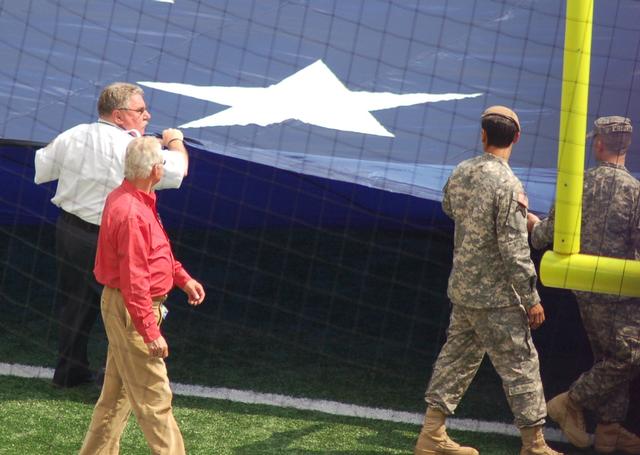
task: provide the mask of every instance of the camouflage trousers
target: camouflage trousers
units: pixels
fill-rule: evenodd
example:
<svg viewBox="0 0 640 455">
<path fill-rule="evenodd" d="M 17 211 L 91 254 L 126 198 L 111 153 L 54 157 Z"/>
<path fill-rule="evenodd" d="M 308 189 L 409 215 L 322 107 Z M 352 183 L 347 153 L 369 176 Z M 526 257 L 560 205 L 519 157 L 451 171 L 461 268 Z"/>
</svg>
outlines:
<svg viewBox="0 0 640 455">
<path fill-rule="evenodd" d="M 542 425 L 546 416 L 546 407 L 539 369 L 539 363 L 537 351 L 532 341 L 526 313 L 523 307 L 517 306 L 494 309 L 474 309 L 453 304 L 446 342 L 439 354 L 425 396 L 428 405 L 439 409 L 447 415 L 453 414 L 462 397 L 473 379 L 486 352 L 502 380 L 504 391 L 518 428 Z"/>
<path fill-rule="evenodd" d="M 594 303 L 593 298 L 585 299 L 577 298 L 583 324 L 591 345 L 594 361 L 593 366 L 576 380 L 570 388 L 570 397 L 584 407 L 596 413 L 600 421 L 611 422 L 621 422 L 625 420 L 629 404 L 630 393 L 629 388 L 634 378 L 640 374 L 640 304 L 636 302 L 620 302 Z"/>
</svg>

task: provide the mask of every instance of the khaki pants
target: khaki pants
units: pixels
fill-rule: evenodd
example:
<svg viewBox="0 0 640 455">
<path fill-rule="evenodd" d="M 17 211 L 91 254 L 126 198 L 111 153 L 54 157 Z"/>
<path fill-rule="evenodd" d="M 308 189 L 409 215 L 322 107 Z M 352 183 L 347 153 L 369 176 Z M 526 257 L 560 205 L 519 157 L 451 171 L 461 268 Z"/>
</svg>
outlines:
<svg viewBox="0 0 640 455">
<path fill-rule="evenodd" d="M 102 293 L 101 308 L 105 328 L 109 342 L 104 382 L 101 394 L 96 404 L 90 425 L 79 455 L 110 455 L 119 453 L 120 437 L 132 410 L 151 450 L 154 455 L 166 454 L 175 455 L 185 454 L 185 450 L 181 434 L 172 413 L 172 396 L 164 360 L 149 355 L 147 347 L 139 333 L 135 329 L 120 292 L 115 289 L 105 287 Z M 158 325 L 161 321 L 160 301 L 153 301 L 153 309 L 157 315 Z"/>
</svg>

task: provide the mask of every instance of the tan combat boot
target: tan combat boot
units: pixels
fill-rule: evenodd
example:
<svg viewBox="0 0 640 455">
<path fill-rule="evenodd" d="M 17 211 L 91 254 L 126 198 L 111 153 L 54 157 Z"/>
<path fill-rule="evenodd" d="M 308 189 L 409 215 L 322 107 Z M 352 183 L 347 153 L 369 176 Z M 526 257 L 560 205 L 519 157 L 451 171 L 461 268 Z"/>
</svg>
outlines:
<svg viewBox="0 0 640 455">
<path fill-rule="evenodd" d="M 541 426 L 537 426 L 535 427 L 521 428 L 522 447 L 519 455 L 564 455 L 550 448 L 545 441 Z"/>
<path fill-rule="evenodd" d="M 611 453 L 615 451 L 620 451 L 627 454 L 640 454 L 640 437 L 627 430 L 618 423 L 601 423 L 597 425 L 595 433 L 595 449 L 600 453 Z"/>
<path fill-rule="evenodd" d="M 582 408 L 570 399 L 567 391 L 555 397 L 547 403 L 547 409 L 549 417 L 559 424 L 561 429 L 571 444 L 579 448 L 587 448 L 590 444 L 590 439 L 587 433 Z"/>
<path fill-rule="evenodd" d="M 426 413 L 423 426 L 414 450 L 414 455 L 479 455 L 479 453 L 475 448 L 461 446 L 450 439 L 446 432 L 445 423 L 445 415 L 439 410 L 429 407 Z"/>
</svg>

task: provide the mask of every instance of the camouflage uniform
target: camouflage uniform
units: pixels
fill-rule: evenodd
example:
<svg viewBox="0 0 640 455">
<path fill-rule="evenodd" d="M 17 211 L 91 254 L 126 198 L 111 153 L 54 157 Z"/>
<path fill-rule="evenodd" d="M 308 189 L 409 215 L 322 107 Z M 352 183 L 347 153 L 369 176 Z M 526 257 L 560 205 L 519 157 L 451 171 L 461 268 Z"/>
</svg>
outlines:
<svg viewBox="0 0 640 455">
<path fill-rule="evenodd" d="M 531 339 L 526 309 L 540 302 L 536 287 L 537 276 L 530 255 L 526 223 L 527 201 L 522 185 L 505 160 L 488 153 L 463 162 L 454 170 L 444 189 L 443 209 L 455 222 L 453 267 L 449 278 L 448 295 L 453 305 L 447 340 L 438 357 L 425 398 L 429 406 L 435 407 L 447 414 L 452 414 L 475 375 L 486 352 L 502 380 L 506 396 L 519 428 L 543 425 L 546 414 L 546 408 L 540 375 L 537 351 Z"/>
<path fill-rule="evenodd" d="M 583 324 L 591 345 L 594 361 L 592 368 L 583 374 L 571 385 L 569 393 L 571 399 L 578 404 L 595 412 L 603 422 L 620 422 L 625 420 L 629 401 L 629 385 L 640 370 L 640 299 L 576 291 L 576 296 Z M 640 183 L 621 165 L 602 162 L 585 173 L 584 182 L 581 233 L 581 253 L 595 255 L 640 260 Z M 532 245 L 536 248 L 543 248 L 553 242 L 554 210 L 532 229 Z"/>
</svg>

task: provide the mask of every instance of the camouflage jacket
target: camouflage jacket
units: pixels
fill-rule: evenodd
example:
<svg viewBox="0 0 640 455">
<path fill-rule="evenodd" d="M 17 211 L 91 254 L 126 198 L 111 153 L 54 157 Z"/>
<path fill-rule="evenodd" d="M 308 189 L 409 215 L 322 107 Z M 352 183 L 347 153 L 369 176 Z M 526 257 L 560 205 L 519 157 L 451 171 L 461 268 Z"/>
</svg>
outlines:
<svg viewBox="0 0 640 455">
<path fill-rule="evenodd" d="M 444 188 L 443 209 L 455 222 L 453 267 L 449 278 L 448 295 L 454 304 L 475 308 L 495 308 L 523 304 L 527 309 L 540 302 L 536 287 L 537 275 L 530 257 L 526 220 L 528 202 L 522 186 L 506 161 L 488 153 L 462 162 L 453 171 Z"/>
<path fill-rule="evenodd" d="M 640 260 L 640 182 L 630 174 L 624 166 L 604 162 L 600 162 L 597 167 L 587 170 L 584 175 L 581 230 L 581 253 L 586 254 Z M 553 232 L 555 211 L 552 207 L 548 217 L 534 226 L 531 236 L 532 245 L 538 250 L 553 244 Z M 617 296 L 576 292 L 579 298 L 590 300 L 620 300 Z"/>
</svg>

